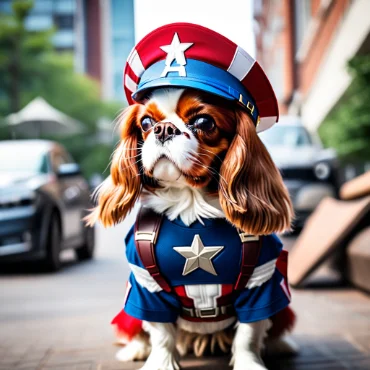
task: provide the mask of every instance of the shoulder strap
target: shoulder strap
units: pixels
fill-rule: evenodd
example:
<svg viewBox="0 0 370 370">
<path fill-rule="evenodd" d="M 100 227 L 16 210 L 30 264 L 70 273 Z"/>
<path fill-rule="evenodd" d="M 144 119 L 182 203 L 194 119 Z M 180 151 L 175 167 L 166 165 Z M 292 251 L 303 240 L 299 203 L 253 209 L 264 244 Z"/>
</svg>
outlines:
<svg viewBox="0 0 370 370">
<path fill-rule="evenodd" d="M 262 244 L 263 236 L 257 236 L 249 235 L 245 233 L 239 233 L 242 243 L 242 258 L 240 272 L 236 283 L 234 289 L 239 290 L 244 289 L 253 273 L 256 265 L 258 261 Z"/>
<path fill-rule="evenodd" d="M 162 220 L 162 215 L 160 215 L 148 208 L 141 207 L 136 220 L 135 229 L 135 243 L 138 254 L 145 268 L 162 289 L 168 292 L 172 291 L 171 290 L 170 286 L 160 272 L 156 260 L 154 250 Z"/>
</svg>

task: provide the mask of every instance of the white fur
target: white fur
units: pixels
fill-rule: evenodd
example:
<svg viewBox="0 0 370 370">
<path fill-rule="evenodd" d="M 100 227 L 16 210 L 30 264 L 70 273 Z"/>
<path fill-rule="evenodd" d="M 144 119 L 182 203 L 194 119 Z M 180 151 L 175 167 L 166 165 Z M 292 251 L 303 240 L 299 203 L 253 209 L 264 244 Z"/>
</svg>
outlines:
<svg viewBox="0 0 370 370">
<path fill-rule="evenodd" d="M 123 348 L 116 353 L 116 359 L 123 362 L 136 361 L 142 361 L 147 359 L 150 353 L 151 349 L 148 339 L 141 336 L 136 336 Z"/>
<path fill-rule="evenodd" d="M 268 320 L 261 320 L 261 321 L 250 323 L 239 323 L 235 335 L 232 350 L 233 355 L 230 363 L 234 365 L 233 370 L 266 370 L 260 355 L 264 340 L 267 334 L 267 330 L 271 327 L 271 322 Z"/>
<path fill-rule="evenodd" d="M 161 89 L 157 89 L 153 91 L 150 97 L 150 102 L 154 102 L 161 111 L 167 116 L 175 112 L 178 104 L 179 99 L 184 91 L 184 89 L 176 88 L 165 88 Z"/>
<path fill-rule="evenodd" d="M 179 361 L 179 356 L 176 349 L 176 330 L 174 325 L 169 323 L 153 323 L 143 322 L 143 329 L 149 333 L 152 350 L 145 364 L 140 370 L 180 370 Z"/>
<path fill-rule="evenodd" d="M 163 157 L 158 160 L 154 166 L 153 171 L 153 177 L 157 179 L 158 180 L 164 181 L 172 183 L 176 183 L 180 178 L 182 174 L 178 167 L 172 163 L 169 159 Z"/>
<path fill-rule="evenodd" d="M 179 89 L 163 89 L 154 91 L 149 102 L 154 102 L 161 111 L 166 117 L 160 122 L 170 122 L 176 126 L 182 133 L 186 133 L 188 135 L 176 135 L 172 140 L 166 141 L 163 145 L 157 141 L 153 129 L 149 134 L 142 147 L 142 163 L 144 168 L 149 171 L 156 170 L 155 167 L 161 158 L 166 158 L 179 170 L 185 171 L 190 169 L 193 163 L 192 159 L 198 150 L 198 142 L 191 130 L 189 130 L 183 121 L 176 113 L 177 104 L 183 90 Z M 160 176 L 158 180 L 167 180 L 176 181 L 177 177 L 168 179 L 165 172 L 163 172 L 164 177 Z M 166 162 L 164 166 L 170 166 Z"/>
<path fill-rule="evenodd" d="M 170 221 L 180 217 L 184 224 L 188 226 L 198 219 L 201 223 L 203 218 L 223 218 L 224 214 L 222 211 L 217 199 L 212 199 L 206 196 L 202 190 L 186 186 L 180 187 L 173 187 L 168 184 L 166 184 L 163 188 L 155 191 L 155 193 L 143 192 L 141 196 L 141 203 L 157 212 L 166 215 Z"/>
</svg>

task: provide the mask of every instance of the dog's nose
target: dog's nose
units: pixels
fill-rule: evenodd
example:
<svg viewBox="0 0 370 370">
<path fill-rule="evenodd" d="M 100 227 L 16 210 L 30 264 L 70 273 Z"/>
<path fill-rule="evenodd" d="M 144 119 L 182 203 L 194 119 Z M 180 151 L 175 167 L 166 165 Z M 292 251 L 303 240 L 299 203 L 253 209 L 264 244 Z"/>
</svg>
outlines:
<svg viewBox="0 0 370 370">
<path fill-rule="evenodd" d="M 162 144 L 167 141 L 172 139 L 177 135 L 181 135 L 181 131 L 173 124 L 170 122 L 161 122 L 157 124 L 156 124 L 154 128 L 154 132 L 156 139 L 160 141 Z"/>
</svg>

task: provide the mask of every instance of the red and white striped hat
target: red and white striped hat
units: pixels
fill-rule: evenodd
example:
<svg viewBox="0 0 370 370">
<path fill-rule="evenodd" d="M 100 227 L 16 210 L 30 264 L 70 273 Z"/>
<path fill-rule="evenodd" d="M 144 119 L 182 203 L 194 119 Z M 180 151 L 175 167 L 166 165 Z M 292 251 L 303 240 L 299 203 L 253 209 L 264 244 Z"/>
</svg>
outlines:
<svg viewBox="0 0 370 370">
<path fill-rule="evenodd" d="M 129 103 L 140 102 L 152 89 L 169 86 L 180 87 L 190 87 L 210 92 L 231 100 L 235 100 L 245 108 L 255 122 L 258 132 L 268 129 L 278 120 L 279 114 L 277 100 L 271 85 L 260 65 L 247 52 L 230 40 L 214 31 L 198 25 L 187 23 L 174 23 L 158 28 L 147 35 L 134 47 L 127 60 L 124 72 L 124 86 L 126 97 Z"/>
</svg>

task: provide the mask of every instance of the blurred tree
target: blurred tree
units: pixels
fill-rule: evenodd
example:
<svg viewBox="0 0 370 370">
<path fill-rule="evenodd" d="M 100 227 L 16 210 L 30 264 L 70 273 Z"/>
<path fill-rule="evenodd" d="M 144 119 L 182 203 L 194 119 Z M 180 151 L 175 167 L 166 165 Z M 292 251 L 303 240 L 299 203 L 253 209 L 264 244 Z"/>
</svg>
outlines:
<svg viewBox="0 0 370 370">
<path fill-rule="evenodd" d="M 122 103 L 112 102 L 104 102 L 100 99 L 98 83 L 89 77 L 75 73 L 73 69 L 73 59 L 72 55 L 56 52 L 53 48 L 52 41 L 53 29 L 45 31 L 28 31 L 25 26 L 25 21 L 33 6 L 33 0 L 14 0 L 12 4 L 12 15 L 0 14 L 0 116 L 4 117 L 11 113 L 18 111 L 36 97 L 41 96 L 57 109 L 82 122 L 86 128 L 84 134 L 62 139 L 58 138 L 81 164 L 86 175 L 90 175 L 94 172 L 103 172 L 107 165 L 113 145 L 105 144 L 96 145 L 97 120 L 101 117 L 114 118 L 122 107 Z M 10 134 L 0 129 L 0 139 L 8 138 Z"/>
<path fill-rule="evenodd" d="M 324 121 L 319 130 L 319 133 L 325 145 L 333 147 L 337 150 L 339 155 L 343 158 L 351 160 L 370 160 L 370 67 L 370 54 L 357 56 L 349 61 L 348 66 L 349 70 L 353 77 L 352 82 L 347 91 L 341 100 Z"/>
<path fill-rule="evenodd" d="M 19 111 L 20 107 L 20 82 L 23 78 L 26 70 L 32 69 L 34 63 L 28 63 L 24 61 L 31 55 L 37 57 L 51 45 L 46 42 L 44 45 L 40 44 L 48 36 L 43 32 L 38 34 L 36 38 L 32 35 L 27 35 L 24 26 L 24 20 L 27 16 L 33 5 L 32 1 L 13 2 L 13 15 L 9 16 L 2 14 L 0 18 L 0 46 L 1 50 L 0 59 L 0 76 L 2 81 L 2 85 L 9 102 L 9 107 L 11 112 Z M 6 104 L 2 107 L 6 109 Z"/>
</svg>

